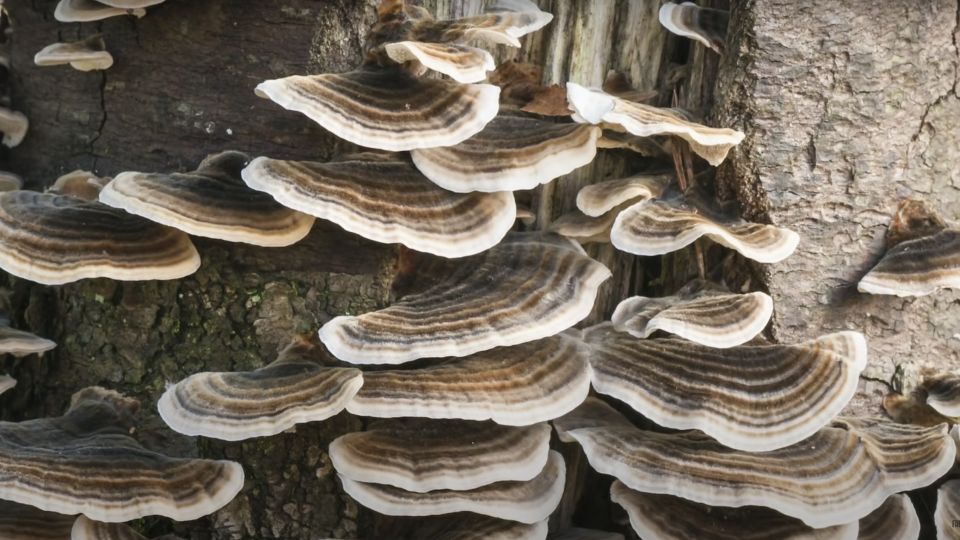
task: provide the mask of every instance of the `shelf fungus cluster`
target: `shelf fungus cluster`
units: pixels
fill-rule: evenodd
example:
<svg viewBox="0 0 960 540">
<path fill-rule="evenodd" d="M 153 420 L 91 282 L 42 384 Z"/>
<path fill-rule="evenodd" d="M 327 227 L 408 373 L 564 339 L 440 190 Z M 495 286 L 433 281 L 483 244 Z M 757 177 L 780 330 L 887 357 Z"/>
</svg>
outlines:
<svg viewBox="0 0 960 540">
<path fill-rule="evenodd" d="M 0 422 L 0 499 L 33 506 L 41 510 L 70 515 L 82 514 L 94 520 L 106 522 L 122 522 L 152 515 L 166 516 L 178 520 L 195 519 L 215 511 L 233 499 L 243 485 L 244 471 L 237 462 L 174 458 L 147 449 L 130 436 L 139 403 L 112 391 L 92 386 L 73 395 L 71 406 L 63 416 L 18 422 Z"/>
<path fill-rule="evenodd" d="M 566 417 L 553 421 L 562 441 L 574 441 L 581 445 L 592 467 L 617 479 L 612 488 L 612 498 L 626 508 L 634 526 L 642 535 L 658 530 L 676 531 L 709 523 L 701 520 L 678 520 L 642 513 L 642 508 L 659 499 L 659 506 L 677 505 L 677 514 L 708 514 L 704 506 L 733 508 L 713 538 L 741 538 L 765 521 L 770 527 L 791 530 L 862 527 L 870 531 L 882 526 L 888 532 L 899 529 L 916 534 L 916 516 L 904 499 L 888 501 L 898 493 L 928 485 L 944 475 L 954 464 L 957 450 L 944 425 L 932 427 L 910 426 L 872 418 L 837 418 L 802 441 L 765 452 L 749 452 L 728 447 L 698 431 L 664 433 L 637 428 L 609 406 L 592 399 Z M 762 509 L 777 511 L 781 517 Z M 706 528 L 703 537 L 711 538 Z"/>
</svg>

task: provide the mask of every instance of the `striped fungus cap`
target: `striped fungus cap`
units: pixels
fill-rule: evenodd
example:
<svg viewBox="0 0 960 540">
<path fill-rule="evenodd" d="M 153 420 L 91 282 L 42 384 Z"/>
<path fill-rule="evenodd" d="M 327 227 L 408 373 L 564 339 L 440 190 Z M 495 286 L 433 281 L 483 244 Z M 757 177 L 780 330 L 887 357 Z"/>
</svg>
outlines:
<svg viewBox="0 0 960 540">
<path fill-rule="evenodd" d="M 60 0 L 54 12 L 55 20 L 62 22 L 86 22 L 99 21 L 107 18 L 129 14 L 139 18 L 146 14 L 145 7 L 161 3 L 166 0 Z"/>
<path fill-rule="evenodd" d="M 91 386 L 76 393 L 68 410 L 63 416 L 19 422 L 0 422 L 0 499 L 31 505 L 43 510 L 66 514 L 83 514 L 98 521 L 121 522 L 152 515 L 160 515 L 183 521 L 195 519 L 213 512 L 231 501 L 243 486 L 244 476 L 241 466 L 234 462 L 170 457 L 147 449 L 130 436 L 134 415 L 140 404 L 115 392 Z"/>
<path fill-rule="evenodd" d="M 421 174 L 409 161 L 399 154 L 364 153 L 348 156 L 333 162 L 284 161 L 258 157 L 242 170 L 242 178 L 250 188 L 264 192 L 286 207 L 336 223 L 348 231 L 372 240 L 385 243 L 400 243 L 412 249 L 445 257 L 461 257 L 475 254 L 495 246 L 513 226 L 516 218 L 516 203 L 510 192 L 457 194 L 438 187 Z"/>
<path fill-rule="evenodd" d="M 729 19 L 729 11 L 702 7 L 692 2 L 684 2 L 680 4 L 669 2 L 661 6 L 659 13 L 659 21 L 667 30 L 676 35 L 694 40 L 719 53 L 723 53 Z"/>
<path fill-rule="evenodd" d="M 165 225 L 176 228 L 193 235 L 270 247 L 291 245 L 305 237 L 311 229 L 314 218 L 283 206 L 268 195 L 250 188 L 241 180 L 241 171 L 249 159 L 247 155 L 237 151 L 225 151 L 208 157 L 191 173 L 156 173 L 122 172 L 104 187 L 99 196 L 100 202 Z"/>
<path fill-rule="evenodd" d="M 314 340 L 300 337 L 293 340 L 271 364 L 253 371 L 237 372 L 204 372 L 195 374 L 167 388 L 158 403 L 158 410 L 164 421 L 175 431 L 188 435 L 197 435 L 232 441 L 277 434 L 300 423 L 325 420 L 343 410 L 364 383 L 361 372 L 356 368 L 330 367 L 333 361 Z"/>
<path fill-rule="evenodd" d="M 599 417 L 576 413 L 553 422 L 563 440 L 575 439 L 582 447 L 591 466 L 600 473 L 612 475 L 630 489 L 643 493 L 671 495 L 708 505 L 729 507 L 758 506 L 767 507 L 802 521 L 811 527 L 822 528 L 846 524 L 862 519 L 882 505 L 893 494 L 929 485 L 949 471 L 955 460 L 956 448 L 944 424 L 932 428 L 897 424 L 873 418 L 840 418 L 799 443 L 772 451 L 757 453 L 731 449 L 697 431 L 666 433 L 647 431 L 631 426 L 611 408 L 605 407 Z"/>
<path fill-rule="evenodd" d="M 491 249 L 477 256 L 458 260 L 447 275 L 420 292 L 407 295 L 389 307 L 359 316 L 338 316 L 319 330 L 320 339 L 338 359 L 357 364 L 399 364 L 421 358 L 468 355 L 495 347 L 515 345 L 554 335 L 575 324 L 587 316 L 593 307 L 599 286 L 611 275 L 606 267 L 586 255 L 582 248 L 559 236 L 535 234 L 513 234 Z"/>
<path fill-rule="evenodd" d="M 674 110 L 655 107 L 615 96 L 598 89 L 590 89 L 571 82 L 567 82 L 567 93 L 569 104 L 575 112 L 573 116 L 579 123 L 600 124 L 608 128 L 624 131 L 636 136 L 645 137 L 660 135 L 671 135 L 679 137 L 688 142 L 693 151 L 714 166 L 719 165 L 726 157 L 729 151 L 743 140 L 744 134 L 737 130 L 722 128 L 714 128 L 693 122 Z"/>
<path fill-rule="evenodd" d="M 0 268 L 16 276 L 43 284 L 56 285 L 88 278 L 104 277 L 121 280 L 177 279 L 194 273 L 200 265 L 200 257 L 187 235 L 177 230 L 102 204 L 73 197 L 24 191 L 0 192 Z"/>
<path fill-rule="evenodd" d="M 674 295 L 656 298 L 637 296 L 624 299 L 616 308 L 611 318 L 614 328 L 638 338 L 647 338 L 658 331 L 663 331 L 709 347 L 727 348 L 743 344 L 753 339 L 766 327 L 773 313 L 773 302 L 770 296 L 762 292 L 735 294 L 720 285 L 698 279 L 687 284 Z"/>
<path fill-rule="evenodd" d="M 584 340 L 589 348 L 593 387 L 599 392 L 619 399 L 659 425 L 675 429 L 700 429 L 727 447 L 749 452 L 769 451 L 795 444 L 813 435 L 835 417 L 855 394 L 861 371 L 866 367 L 867 351 L 864 335 L 856 332 L 840 332 L 795 345 L 756 345 L 719 349 L 680 339 L 639 340 L 604 323 L 584 331 Z"/>
<path fill-rule="evenodd" d="M 329 453 L 334 467 L 341 476 L 359 482 L 386 484 L 411 492 L 423 493 L 436 490 L 470 490 L 497 482 L 531 480 L 541 472 L 547 463 L 551 430 L 549 424 L 541 423 L 523 427 L 508 427 L 486 422 L 455 420 L 400 419 L 379 421 L 370 430 L 341 436 L 331 443 Z"/>
<path fill-rule="evenodd" d="M 382 514 L 397 516 L 427 516 L 460 512 L 469 512 L 533 525 L 546 519 L 558 505 L 563 493 L 565 478 L 564 460 L 558 452 L 550 451 L 546 466 L 532 479 L 525 481 L 500 481 L 476 488 L 462 491 L 442 489 L 421 493 L 408 491 L 388 485 L 358 482 L 340 475 L 344 491 L 362 505 Z"/>
</svg>

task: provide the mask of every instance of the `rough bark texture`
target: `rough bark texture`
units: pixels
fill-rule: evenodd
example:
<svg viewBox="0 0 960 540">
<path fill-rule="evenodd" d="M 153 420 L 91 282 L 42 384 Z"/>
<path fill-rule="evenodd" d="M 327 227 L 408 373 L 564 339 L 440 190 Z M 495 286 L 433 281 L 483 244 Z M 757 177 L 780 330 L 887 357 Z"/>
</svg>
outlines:
<svg viewBox="0 0 960 540">
<path fill-rule="evenodd" d="M 734 7 L 727 55 L 718 82 L 717 122 L 742 129 L 748 135 L 722 171 L 726 187 L 744 204 L 745 214 L 796 230 L 803 237 L 797 252 L 786 261 L 759 270 L 776 304 L 773 336 L 786 343 L 837 330 L 856 329 L 867 334 L 871 357 L 864 383 L 849 412 L 880 415 L 879 400 L 899 363 L 948 369 L 960 367 L 960 293 L 946 291 L 918 299 L 858 294 L 855 284 L 883 254 L 885 230 L 900 199 L 911 196 L 931 202 L 949 221 L 960 219 L 960 101 L 955 90 L 958 79 L 957 1 L 906 2 L 749 0 Z"/>
</svg>

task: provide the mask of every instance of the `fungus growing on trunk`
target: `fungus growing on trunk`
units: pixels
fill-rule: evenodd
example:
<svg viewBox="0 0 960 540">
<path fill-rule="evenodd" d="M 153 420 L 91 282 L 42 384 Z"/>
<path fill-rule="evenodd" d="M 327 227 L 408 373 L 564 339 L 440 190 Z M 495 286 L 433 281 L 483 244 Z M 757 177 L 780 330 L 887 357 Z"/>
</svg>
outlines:
<svg viewBox="0 0 960 540">
<path fill-rule="evenodd" d="M 111 179 L 100 177 L 88 171 L 80 170 L 75 170 L 57 178 L 53 185 L 47 189 L 47 193 L 72 197 L 88 201 L 98 201 L 100 193 L 104 187 Z"/>
<path fill-rule="evenodd" d="M 673 179 L 673 173 L 667 174 L 639 174 L 628 177 L 600 182 L 583 187 L 577 194 L 576 202 L 578 209 L 588 216 L 595 217 L 603 216 L 618 207 L 631 201 L 636 202 L 660 197 L 664 190 Z"/>
<path fill-rule="evenodd" d="M 29 122 L 27 118 L 23 113 L 11 110 L 4 107 L 0 107 L 0 132 L 3 132 L 2 144 L 10 148 L 18 146 L 25 137 L 29 127 Z"/>
<path fill-rule="evenodd" d="M 113 65 L 113 57 L 107 50 L 102 34 L 97 34 L 81 41 L 65 43 L 55 43 L 45 47 L 34 56 L 34 63 L 38 66 L 50 66 L 69 65 L 73 68 L 80 71 L 105 70 Z"/>
<path fill-rule="evenodd" d="M 692 2 L 684 2 L 680 4 L 669 2 L 661 6 L 659 13 L 659 21 L 667 30 L 676 35 L 689 38 L 701 43 L 719 54 L 723 53 L 729 19 L 729 11 L 702 7 Z"/>
<path fill-rule="evenodd" d="M 146 2 L 125 2 L 121 0 L 95 0 L 60 0 L 54 12 L 55 20 L 62 22 L 87 22 L 98 21 L 112 17 L 126 15 L 132 15 L 138 18 L 146 16 L 146 11 L 143 6 L 129 7 L 123 4 L 134 4 Z M 157 4 L 166 0 L 148 0 L 147 5 Z"/>
</svg>

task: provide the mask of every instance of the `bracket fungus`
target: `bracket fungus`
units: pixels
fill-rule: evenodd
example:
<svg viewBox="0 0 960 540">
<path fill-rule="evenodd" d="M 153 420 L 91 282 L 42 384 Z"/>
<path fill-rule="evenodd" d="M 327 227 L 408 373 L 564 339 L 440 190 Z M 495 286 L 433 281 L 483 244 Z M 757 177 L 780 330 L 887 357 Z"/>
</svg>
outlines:
<svg viewBox="0 0 960 540">
<path fill-rule="evenodd" d="M 549 424 L 541 423 L 523 427 L 508 427 L 482 422 L 447 420 L 404 419 L 379 422 L 367 431 L 347 434 L 331 442 L 329 453 L 334 467 L 341 476 L 360 482 L 384 484 L 419 493 L 442 489 L 464 491 L 503 481 L 527 481 L 535 477 L 546 466 L 551 430 Z"/>
<path fill-rule="evenodd" d="M 501 243 L 480 255 L 458 260 L 453 272 L 420 293 L 407 295 L 389 307 L 359 316 L 338 316 L 319 330 L 320 339 L 338 359 L 357 364 L 399 364 L 421 358 L 451 356 L 464 356 L 495 347 L 519 344 L 557 334 L 586 317 L 592 309 L 599 286 L 612 275 L 604 265 L 588 257 L 580 247 L 561 237 L 533 234 L 510 234 Z"/>
<path fill-rule="evenodd" d="M 496 66 L 492 55 L 485 50 L 458 44 L 448 44 L 428 43 L 413 41 L 403 41 L 392 43 L 387 43 L 384 47 L 385 52 L 390 59 L 400 64 L 407 62 L 418 62 L 426 68 L 449 76 L 458 83 L 473 83 L 482 81 L 487 78 L 487 72 L 494 70 Z"/>
<path fill-rule="evenodd" d="M 516 219 L 516 203 L 510 192 L 456 194 L 437 187 L 401 156 L 365 153 L 346 157 L 342 160 L 327 163 L 277 160 L 261 157 L 254 159 L 242 172 L 243 179 L 250 188 L 265 192 L 285 206 L 338 224 L 346 230 L 372 240 L 384 243 L 400 243 L 412 249 L 445 257 L 461 257 L 475 254 L 495 246 L 513 226 Z"/>
<path fill-rule="evenodd" d="M 669 2 L 661 6 L 658 17 L 660 22 L 667 30 L 676 35 L 692 39 L 699 42 L 718 53 L 722 54 L 726 37 L 729 20 L 729 11 L 702 7 L 692 2 L 684 2 L 680 4 Z"/>
<path fill-rule="evenodd" d="M 181 232 L 97 202 L 85 201 L 72 197 L 26 191 L 0 192 L 0 268 L 19 277 L 47 285 L 63 284 L 87 278 L 106 277 L 119 280 L 177 279 L 192 274 L 200 265 L 200 257 L 188 236 Z"/>
<path fill-rule="evenodd" d="M 529 425 L 559 417 L 574 409 L 586 398 L 590 388 L 590 370 L 585 351 L 577 340 L 564 335 L 559 335 L 537 341 L 480 352 L 464 358 L 433 361 L 424 366 L 410 369 L 365 372 L 363 386 L 347 407 L 348 411 L 359 416 L 376 417 L 421 417 L 437 419 L 490 420 L 502 425 L 519 426 Z"/>
<path fill-rule="evenodd" d="M 583 187 L 577 194 L 576 203 L 579 210 L 588 216 L 597 217 L 605 215 L 620 206 L 631 201 L 646 200 L 660 197 L 664 190 L 673 179 L 673 174 L 638 174 L 629 177 L 616 179 L 600 182 Z"/>
<path fill-rule="evenodd" d="M 643 256 L 663 255 L 683 248 L 703 236 L 738 252 L 743 256 L 761 263 L 773 263 L 781 261 L 791 255 L 799 243 L 799 235 L 793 231 L 771 225 L 748 222 L 736 216 L 727 208 L 713 208 L 706 197 L 690 191 L 687 195 L 672 193 L 665 198 L 642 201 L 624 210 L 617 216 L 611 234 L 611 240 L 614 246 L 625 252 Z"/>
<path fill-rule="evenodd" d="M 893 494 L 929 485 L 950 470 L 955 460 L 956 448 L 944 424 L 931 428 L 897 424 L 878 419 L 864 418 L 840 418 L 802 442 L 773 451 L 757 453 L 730 449 L 699 432 L 660 433 L 627 426 L 609 406 L 603 417 L 585 421 L 573 413 L 574 422 L 559 418 L 554 424 L 563 440 L 575 439 L 582 447 L 591 466 L 602 474 L 610 474 L 634 491 L 677 496 L 711 506 L 763 506 L 799 519 L 813 528 L 823 528 L 857 521 L 877 509 Z"/>
<path fill-rule="evenodd" d="M 309 340 L 297 338 L 285 348 L 274 362 L 257 370 L 245 372 L 204 372 L 195 374 L 167 388 L 157 403 L 159 413 L 168 426 L 179 433 L 234 441 L 277 434 L 300 423 L 324 420 L 342 411 L 364 383 L 362 373 L 356 368 L 327 367 L 332 361 L 323 354 L 320 347 Z"/>
<path fill-rule="evenodd" d="M 643 493 L 632 490 L 619 481 L 614 481 L 611 487 L 611 500 L 626 510 L 631 526 L 641 538 L 661 540 L 781 540 L 785 539 L 836 540 L 858 540 L 858 526 L 855 522 L 818 529 L 813 529 L 798 519 L 786 516 L 769 508 L 753 507 L 731 508 L 711 507 L 674 496 Z"/>
<path fill-rule="evenodd" d="M 69 65 L 73 68 L 80 71 L 105 70 L 113 65 L 113 57 L 107 50 L 102 34 L 97 34 L 79 42 L 63 43 L 55 43 L 45 47 L 34 56 L 34 63 L 38 66 L 50 66 Z"/>
<path fill-rule="evenodd" d="M 0 539 L 7 540 L 74 540 L 71 536 L 71 530 L 76 517 L 72 515 L 67 515 L 44 511 L 31 506 L 7 501 L 0 501 Z"/>
<path fill-rule="evenodd" d="M 523 523 L 467 513 L 458 513 L 432 517 L 418 518 L 416 530 L 412 537 L 421 540 L 546 540 L 548 532 L 548 523 L 547 519 L 531 524 Z"/>
<path fill-rule="evenodd" d="M 936 375 L 925 377 L 921 385 L 926 397 L 926 404 L 945 417 L 960 417 L 960 375 L 953 373 L 941 373 Z"/>
<path fill-rule="evenodd" d="M 479 133 L 456 145 L 412 150 L 411 155 L 414 163 L 423 174 L 439 186 L 458 193 L 511 191 L 531 189 L 588 164 L 595 158 L 596 144 L 601 132 L 599 127 L 581 124 L 557 123 L 515 114 L 501 114 L 488 123 Z"/>
<path fill-rule="evenodd" d="M 128 525 L 120 523 L 104 523 L 92 520 L 82 515 L 77 517 L 70 532 L 69 540 L 148 540 L 146 536 L 141 535 Z M 179 537 L 172 535 L 165 535 L 156 540 L 179 540 Z"/>
<path fill-rule="evenodd" d="M 160 515 L 183 521 L 194 519 L 208 514 L 228 504 L 244 485 L 243 468 L 236 462 L 174 458 L 146 449 L 130 436 L 134 414 L 139 407 L 137 401 L 98 387 L 89 387 L 74 394 L 70 408 L 63 416 L 19 422 L 0 422 L 0 499 L 28 504 L 44 510 L 67 514 L 83 514 L 98 521 L 121 522 L 152 515 Z"/>
<path fill-rule="evenodd" d="M 600 217 L 590 217 L 578 211 L 570 211 L 551 222 L 548 229 L 549 231 L 583 244 L 590 243 L 610 243 L 610 232 L 616 216 L 615 211 Z"/>
<path fill-rule="evenodd" d="M 362 505 L 382 514 L 397 516 L 426 516 L 462 512 L 469 512 L 522 523 L 533 524 L 546 519 L 558 505 L 562 497 L 565 478 L 564 460 L 558 452 L 550 451 L 546 465 L 535 477 L 527 481 L 502 481 L 469 490 L 436 490 L 424 493 L 409 492 L 392 486 L 357 482 L 340 475 L 344 491 Z"/>
<path fill-rule="evenodd" d="M 445 80 L 417 78 L 399 68 L 366 67 L 355 71 L 339 74 L 326 74 L 307 76 L 293 76 L 263 82 L 256 87 L 257 96 L 268 98 L 286 109 L 302 113 L 335 135 L 360 146 L 391 151 L 401 151 L 457 144 L 477 133 L 496 116 L 499 108 L 499 87 L 487 84 L 463 85 Z"/>
<path fill-rule="evenodd" d="M 675 429 L 699 429 L 730 448 L 753 452 L 773 450 L 797 443 L 810 436 L 833 419 L 855 394 L 861 371 L 866 367 L 867 349 L 863 335 L 856 332 L 840 332 L 795 345 L 763 345 L 718 349 L 679 339 L 638 340 L 606 323 L 584 331 L 584 340 L 589 346 L 593 387 L 599 392 L 619 399 L 659 425 Z"/>
<path fill-rule="evenodd" d="M 0 132 L 3 132 L 2 144 L 10 148 L 18 146 L 25 137 L 29 127 L 29 121 L 23 113 L 17 111 L 13 111 L 4 107 L 0 107 Z"/>
<path fill-rule="evenodd" d="M 100 193 L 105 185 L 112 179 L 108 178 L 102 178 L 88 171 L 80 170 L 74 170 L 57 178 L 53 185 L 48 188 L 46 192 L 58 195 L 68 196 L 88 201 L 97 201 Z"/>
<path fill-rule="evenodd" d="M 960 229 L 950 227 L 932 210 L 920 201 L 906 200 L 899 206 L 887 235 L 887 251 L 881 259 L 859 282 L 858 290 L 864 293 L 903 296 L 925 296 L 943 288 L 960 289 Z"/>
<path fill-rule="evenodd" d="M 5 171 L 0 171 L 0 192 L 13 191 L 21 189 L 23 185 L 23 179 L 17 174 Z"/>
<path fill-rule="evenodd" d="M 656 298 L 637 296 L 625 299 L 618 304 L 611 318 L 614 328 L 638 338 L 647 338 L 658 331 L 664 331 L 703 345 L 718 348 L 729 348 L 748 342 L 762 332 L 773 314 L 773 302 L 770 296 L 762 292 L 735 294 L 716 284 L 697 279 L 683 287 L 674 295 Z"/>
<path fill-rule="evenodd" d="M 858 521 L 859 528 L 857 540 L 915 540 L 920 537 L 921 525 L 917 512 L 909 497 L 905 494 L 891 495 L 882 505 L 872 512 Z"/>
<path fill-rule="evenodd" d="M 936 526 L 938 540 L 960 540 L 960 529 L 954 525 L 960 520 L 960 479 L 954 479 L 944 483 L 937 491 L 937 502 L 934 515 L 934 519 Z"/>
<path fill-rule="evenodd" d="M 631 101 L 611 95 L 601 90 L 587 88 L 571 82 L 567 82 L 567 96 L 576 121 L 593 124 L 601 124 L 605 127 L 618 127 L 633 135 L 644 137 L 659 135 L 673 135 L 681 138 L 688 142 L 692 150 L 712 165 L 719 165 L 726 157 L 729 151 L 743 140 L 745 134 L 733 129 L 709 127 L 689 121 L 676 111 L 669 109 L 659 108 Z"/>
<path fill-rule="evenodd" d="M 143 6 L 129 7 L 124 4 L 133 4 L 144 3 L 148 5 L 160 3 L 166 0 L 147 0 L 147 2 L 123 2 L 119 0 L 66 0 L 60 0 L 54 12 L 54 18 L 61 22 L 87 22 L 98 21 L 115 16 L 130 15 L 140 18 L 146 15 L 146 11 Z"/>
<path fill-rule="evenodd" d="M 241 171 L 249 160 L 248 155 L 234 151 L 226 151 L 206 157 L 192 173 L 156 173 L 122 172 L 104 187 L 99 196 L 100 202 L 194 235 L 235 242 L 241 242 L 268 247 L 288 246 L 302 239 L 309 233 L 314 221 L 313 217 L 284 207 L 267 194 L 249 188 L 241 178 Z"/>
<path fill-rule="evenodd" d="M 9 320 L 6 316 L 0 315 L 0 354 L 10 354 L 16 357 L 20 357 L 35 354 L 41 355 L 46 352 L 55 348 L 56 344 L 54 341 L 41 337 L 29 332 L 12 328 Z"/>
</svg>

